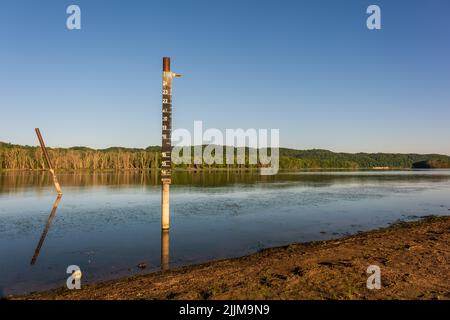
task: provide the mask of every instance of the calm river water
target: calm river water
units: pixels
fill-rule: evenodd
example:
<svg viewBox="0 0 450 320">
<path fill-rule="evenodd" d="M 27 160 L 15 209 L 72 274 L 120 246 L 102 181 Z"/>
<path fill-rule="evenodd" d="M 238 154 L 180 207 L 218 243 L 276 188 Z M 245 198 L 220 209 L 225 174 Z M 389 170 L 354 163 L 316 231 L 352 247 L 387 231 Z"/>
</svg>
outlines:
<svg viewBox="0 0 450 320">
<path fill-rule="evenodd" d="M 51 214 L 56 197 L 49 175 L 45 172 L 31 173 L 0 172 L 0 296 L 23 293 L 64 286 L 67 278 L 66 270 L 69 265 L 78 265 L 83 273 L 83 283 L 148 272 L 165 268 L 248 254 L 263 248 L 313 240 L 328 239 L 385 226 L 399 220 L 410 220 L 429 215 L 450 215 L 450 171 L 446 170 L 428 171 L 378 171 L 281 173 L 275 176 L 260 176 L 256 173 L 207 172 L 199 173 L 176 173 L 171 188 L 171 232 L 162 236 L 160 229 L 160 193 L 159 178 L 155 175 L 136 172 L 120 173 L 59 174 L 59 178 L 64 192 L 57 209 Z"/>
</svg>

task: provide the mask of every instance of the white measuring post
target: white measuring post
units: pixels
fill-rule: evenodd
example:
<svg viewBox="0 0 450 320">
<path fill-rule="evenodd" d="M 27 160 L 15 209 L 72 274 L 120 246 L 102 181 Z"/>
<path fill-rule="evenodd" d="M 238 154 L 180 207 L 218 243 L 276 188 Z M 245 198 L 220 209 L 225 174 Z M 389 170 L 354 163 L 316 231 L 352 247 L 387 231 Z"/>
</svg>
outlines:
<svg viewBox="0 0 450 320">
<path fill-rule="evenodd" d="M 172 112 L 172 80 L 176 77 L 181 77 L 181 75 L 171 72 L 170 67 L 170 57 L 163 57 L 162 102 L 162 142 L 161 177 L 162 186 L 161 203 L 161 226 L 162 230 L 168 230 L 170 227 L 170 195 L 171 173 L 171 153 L 172 149 L 171 142 Z"/>
</svg>

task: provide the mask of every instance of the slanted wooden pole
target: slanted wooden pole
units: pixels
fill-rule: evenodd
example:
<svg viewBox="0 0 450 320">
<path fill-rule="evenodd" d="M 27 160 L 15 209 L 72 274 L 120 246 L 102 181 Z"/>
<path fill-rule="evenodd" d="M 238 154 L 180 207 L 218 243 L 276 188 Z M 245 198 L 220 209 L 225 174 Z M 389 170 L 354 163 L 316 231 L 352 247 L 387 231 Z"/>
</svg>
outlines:
<svg viewBox="0 0 450 320">
<path fill-rule="evenodd" d="M 36 133 L 39 140 L 42 151 L 45 159 L 49 168 L 49 170 L 52 175 L 55 188 L 58 194 L 62 195 L 62 191 L 60 185 L 58 181 L 51 161 L 46 148 L 44 141 L 40 132 L 39 128 L 35 128 Z"/>
<path fill-rule="evenodd" d="M 170 57 L 164 57 L 163 60 L 162 106 L 162 146 L 161 179 L 162 184 L 161 205 L 161 224 L 162 230 L 168 230 L 170 227 L 170 208 L 169 204 L 170 200 L 171 168 L 171 137 L 172 115 L 172 82 L 173 78 L 182 76 L 171 72 L 170 67 Z"/>
</svg>

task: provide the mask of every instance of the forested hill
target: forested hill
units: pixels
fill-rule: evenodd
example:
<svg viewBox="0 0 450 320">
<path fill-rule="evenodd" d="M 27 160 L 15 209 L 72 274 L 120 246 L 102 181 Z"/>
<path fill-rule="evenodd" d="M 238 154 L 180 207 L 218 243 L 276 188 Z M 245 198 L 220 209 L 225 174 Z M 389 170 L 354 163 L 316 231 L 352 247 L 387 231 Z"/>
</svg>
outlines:
<svg viewBox="0 0 450 320">
<path fill-rule="evenodd" d="M 378 153 L 337 153 L 326 150 L 315 149 L 311 150 L 300 150 L 280 148 L 280 168 L 291 170 L 314 169 L 351 169 L 416 168 L 450 168 L 450 156 L 434 154 L 400 154 Z M 146 170 L 150 169 L 157 170 L 160 166 L 160 155 L 161 147 L 153 146 L 145 149 L 114 147 L 103 149 L 93 149 L 85 147 L 59 148 L 49 148 L 49 153 L 55 167 L 59 170 L 118 170 L 141 169 Z M 0 170 L 38 170 L 46 168 L 40 147 L 21 146 L 0 142 Z M 227 165 L 205 165 L 197 165 L 196 168 L 223 168 Z M 180 165 L 176 168 L 193 168 L 193 165 Z M 242 165 L 238 167 L 259 167 L 255 165 Z"/>
<path fill-rule="evenodd" d="M 331 151 L 318 149 L 308 150 L 299 150 L 280 148 L 280 166 L 284 168 L 338 168 L 383 168 L 387 167 L 392 168 L 434 168 L 434 164 L 438 163 L 440 168 L 450 168 L 450 157 L 446 155 L 432 154 L 404 154 L 382 153 L 336 153 Z"/>
</svg>

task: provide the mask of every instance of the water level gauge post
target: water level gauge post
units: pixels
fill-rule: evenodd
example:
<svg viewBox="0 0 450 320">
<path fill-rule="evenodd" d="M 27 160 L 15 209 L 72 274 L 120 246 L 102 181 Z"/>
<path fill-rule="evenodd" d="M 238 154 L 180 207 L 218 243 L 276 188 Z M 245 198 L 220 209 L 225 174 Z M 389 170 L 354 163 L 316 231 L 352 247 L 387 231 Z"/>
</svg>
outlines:
<svg viewBox="0 0 450 320">
<path fill-rule="evenodd" d="M 171 157 L 172 148 L 171 144 L 172 114 L 172 79 L 182 75 L 171 72 L 170 63 L 170 57 L 163 57 L 162 93 L 162 139 L 161 162 L 161 180 L 162 184 L 161 205 L 161 226 L 163 230 L 168 230 L 170 227 L 170 190 L 172 166 Z"/>
</svg>

